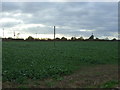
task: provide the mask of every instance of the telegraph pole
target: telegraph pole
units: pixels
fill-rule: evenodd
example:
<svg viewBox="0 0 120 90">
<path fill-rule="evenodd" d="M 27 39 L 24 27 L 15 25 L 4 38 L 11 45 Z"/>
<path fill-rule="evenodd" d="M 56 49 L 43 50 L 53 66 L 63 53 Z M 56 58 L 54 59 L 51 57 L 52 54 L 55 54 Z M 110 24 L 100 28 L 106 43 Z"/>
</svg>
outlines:
<svg viewBox="0 0 120 90">
<path fill-rule="evenodd" d="M 54 27 L 54 48 L 55 46 L 55 25 Z"/>
<path fill-rule="evenodd" d="M 55 39 L 55 25 L 54 27 L 54 41 Z"/>
<path fill-rule="evenodd" d="M 3 39 L 4 37 L 4 27 L 3 29 Z"/>
<path fill-rule="evenodd" d="M 36 40 L 37 38 L 37 32 L 36 34 Z"/>
<path fill-rule="evenodd" d="M 15 38 L 15 30 L 14 32 L 14 40 Z"/>
</svg>

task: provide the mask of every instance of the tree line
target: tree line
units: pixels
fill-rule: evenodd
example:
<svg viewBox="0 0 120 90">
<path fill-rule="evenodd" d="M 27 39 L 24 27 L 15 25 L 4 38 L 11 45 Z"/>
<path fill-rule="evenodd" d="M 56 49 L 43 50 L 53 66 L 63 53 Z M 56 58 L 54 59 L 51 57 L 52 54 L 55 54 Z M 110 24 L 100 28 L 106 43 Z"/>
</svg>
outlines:
<svg viewBox="0 0 120 90">
<path fill-rule="evenodd" d="M 15 40 L 20 41 L 24 41 L 22 40 L 27 41 L 115 41 L 118 39 L 114 38 L 111 40 L 110 40 L 107 38 L 104 39 L 94 38 L 94 35 L 92 35 L 87 39 L 82 38 L 84 37 L 75 38 L 77 37 L 71 37 L 71 39 L 67 39 L 66 37 L 58 38 L 58 37 L 54 39 L 46 38 L 40 38 L 42 39 L 38 38 L 35 38 L 31 36 L 30 36 L 24 40 L 25 39 L 19 38 L 11 38 L 13 37 L 6 38 L 2 38 L 3 41 Z"/>
</svg>

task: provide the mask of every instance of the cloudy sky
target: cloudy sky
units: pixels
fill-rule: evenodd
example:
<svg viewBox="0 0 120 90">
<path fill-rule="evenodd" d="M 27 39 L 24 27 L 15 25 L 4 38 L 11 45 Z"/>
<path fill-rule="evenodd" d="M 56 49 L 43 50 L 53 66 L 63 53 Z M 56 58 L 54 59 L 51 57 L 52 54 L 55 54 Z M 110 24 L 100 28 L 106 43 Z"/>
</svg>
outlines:
<svg viewBox="0 0 120 90">
<path fill-rule="evenodd" d="M 0 28 L 0 32 L 3 32 L 3 27 L 4 29 L 4 36 L 7 37 L 14 37 L 14 31 L 17 37 L 25 38 L 31 35 L 32 36 L 36 38 L 53 38 L 53 26 L 56 26 L 56 37 L 58 37 L 60 38 L 64 36 L 68 38 L 73 37 L 71 36 L 79 37 L 83 36 L 84 38 L 88 38 L 92 33 L 96 36 L 95 37 L 101 38 L 105 38 L 107 37 L 111 39 L 113 38 L 117 38 L 118 36 L 118 3 L 116 2 L 2 2 L 2 11 L 1 9 L 2 14 L 0 17 L 0 23 L 2 26 L 2 28 Z M 0 36 L 3 37 L 3 33 L 0 33 Z M 16 34 L 21 33 L 18 35 Z"/>
</svg>

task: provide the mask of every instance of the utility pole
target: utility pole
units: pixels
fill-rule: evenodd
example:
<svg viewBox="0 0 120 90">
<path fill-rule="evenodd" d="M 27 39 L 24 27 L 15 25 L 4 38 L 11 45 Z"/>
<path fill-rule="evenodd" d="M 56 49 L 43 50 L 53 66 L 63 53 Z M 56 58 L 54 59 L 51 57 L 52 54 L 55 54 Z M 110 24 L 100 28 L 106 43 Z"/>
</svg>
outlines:
<svg viewBox="0 0 120 90">
<path fill-rule="evenodd" d="M 19 37 L 20 33 L 17 33 L 17 39 L 19 39 Z"/>
<path fill-rule="evenodd" d="M 15 38 L 15 30 L 14 32 L 14 40 Z"/>
<path fill-rule="evenodd" d="M 3 39 L 4 37 L 4 27 L 3 29 Z"/>
<path fill-rule="evenodd" d="M 55 25 L 54 27 L 54 48 L 55 46 Z"/>
<path fill-rule="evenodd" d="M 36 34 L 36 40 L 37 38 L 37 32 Z"/>
</svg>

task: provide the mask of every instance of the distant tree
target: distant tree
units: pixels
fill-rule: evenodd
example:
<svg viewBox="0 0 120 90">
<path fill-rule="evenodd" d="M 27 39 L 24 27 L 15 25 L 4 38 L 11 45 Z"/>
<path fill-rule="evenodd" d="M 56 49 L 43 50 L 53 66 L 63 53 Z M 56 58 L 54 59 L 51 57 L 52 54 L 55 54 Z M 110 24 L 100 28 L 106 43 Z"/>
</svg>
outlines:
<svg viewBox="0 0 120 90">
<path fill-rule="evenodd" d="M 25 40 L 33 40 L 35 39 L 31 36 L 30 36 Z"/>
<path fill-rule="evenodd" d="M 39 40 L 43 41 L 48 40 L 46 38 L 42 38 Z"/>
<path fill-rule="evenodd" d="M 116 39 L 117 38 L 113 38 L 112 41 L 115 41 Z"/>
<path fill-rule="evenodd" d="M 89 40 L 93 40 L 94 39 L 94 35 L 91 35 L 89 38 Z"/>
<path fill-rule="evenodd" d="M 94 39 L 97 40 L 101 40 L 98 38 Z"/>
<path fill-rule="evenodd" d="M 17 40 L 19 37 L 20 33 L 17 33 Z"/>
<path fill-rule="evenodd" d="M 76 40 L 76 37 L 71 37 L 71 40 Z"/>
<path fill-rule="evenodd" d="M 83 39 L 85 38 L 82 37 L 78 38 L 78 40 L 85 40 Z"/>
<path fill-rule="evenodd" d="M 95 38 L 98 39 L 100 38 Z"/>
<path fill-rule="evenodd" d="M 39 41 L 40 39 L 39 38 L 35 38 L 34 40 Z"/>
<path fill-rule="evenodd" d="M 8 37 L 8 39 L 14 39 L 12 37 Z"/>
<path fill-rule="evenodd" d="M 107 38 L 106 36 L 105 40 L 109 40 L 108 36 Z"/>
<path fill-rule="evenodd" d="M 51 39 L 49 38 L 46 40 L 51 41 Z"/>
<path fill-rule="evenodd" d="M 55 40 L 59 40 L 61 39 L 57 37 L 56 39 L 55 37 Z"/>
<path fill-rule="evenodd" d="M 67 40 L 67 38 L 63 37 L 62 36 L 61 40 Z"/>
</svg>

